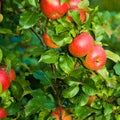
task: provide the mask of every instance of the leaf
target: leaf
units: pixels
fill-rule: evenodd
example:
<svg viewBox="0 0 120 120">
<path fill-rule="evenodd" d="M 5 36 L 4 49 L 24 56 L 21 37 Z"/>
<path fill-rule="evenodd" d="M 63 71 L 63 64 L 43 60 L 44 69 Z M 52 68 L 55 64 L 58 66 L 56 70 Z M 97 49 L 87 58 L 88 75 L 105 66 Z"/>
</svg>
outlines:
<svg viewBox="0 0 120 120">
<path fill-rule="evenodd" d="M 96 89 L 93 88 L 93 87 L 86 84 L 85 83 L 82 87 L 83 92 L 88 95 L 91 96 L 96 94 Z"/>
<path fill-rule="evenodd" d="M 109 73 L 105 67 L 104 68 L 97 70 L 97 73 L 102 76 L 105 80 L 108 80 L 109 76 Z"/>
<path fill-rule="evenodd" d="M 95 112 L 95 110 L 87 106 L 76 106 L 75 109 L 76 116 L 81 120 L 85 119 L 85 118 Z"/>
<path fill-rule="evenodd" d="M 81 25 L 80 14 L 78 11 L 74 10 L 69 10 L 68 13 L 69 17 L 70 15 L 74 21 L 78 26 Z"/>
<path fill-rule="evenodd" d="M 2 50 L 0 48 L 0 63 L 1 63 L 3 56 Z"/>
<path fill-rule="evenodd" d="M 120 56 L 113 52 L 109 50 L 105 50 L 107 55 L 107 59 L 108 58 L 116 63 L 120 61 Z"/>
<path fill-rule="evenodd" d="M 73 39 L 68 33 L 65 32 L 59 35 L 56 35 L 52 36 L 52 40 L 55 41 L 53 42 L 60 46 L 64 46 L 72 42 L 72 38 Z"/>
<path fill-rule="evenodd" d="M 3 34 L 12 34 L 14 33 L 10 30 L 12 29 L 4 28 L 0 28 L 0 33 Z"/>
<path fill-rule="evenodd" d="M 89 96 L 83 93 L 81 93 L 79 97 L 79 106 L 83 106 L 87 104 Z"/>
<path fill-rule="evenodd" d="M 120 63 L 116 63 L 118 64 L 115 64 L 113 68 L 114 68 L 116 74 L 119 75 L 120 75 Z"/>
<path fill-rule="evenodd" d="M 23 29 L 27 29 L 34 26 L 38 20 L 39 18 L 39 14 L 32 11 L 25 11 L 21 14 L 20 19 L 20 21 L 19 22 Z M 33 18 L 34 18 L 34 19 L 33 20 Z"/>
<path fill-rule="evenodd" d="M 51 78 L 50 77 L 52 76 L 48 75 L 50 74 L 41 70 L 36 71 L 33 75 L 34 77 L 35 78 L 40 80 L 41 84 L 46 85 L 51 85 Z"/>
<path fill-rule="evenodd" d="M 104 113 L 105 116 L 111 114 L 113 110 L 113 106 L 111 104 L 104 102 L 103 101 Z"/>
<path fill-rule="evenodd" d="M 60 67 L 64 72 L 68 74 L 72 71 L 73 71 L 74 67 L 74 63 L 75 65 L 73 58 L 67 55 L 61 55 L 59 59 L 59 65 Z"/>
<path fill-rule="evenodd" d="M 29 101 L 25 107 L 25 115 L 28 116 L 33 114 L 41 110 L 51 110 L 55 109 L 55 105 L 53 101 L 52 101 L 44 95 L 40 95 L 40 96 L 35 97 L 30 100 Z"/>
<path fill-rule="evenodd" d="M 77 85 L 73 85 L 75 86 L 70 86 L 70 87 L 64 90 L 63 89 L 62 95 L 63 93 L 64 98 L 71 98 L 75 96 L 79 91 L 79 86 Z"/>
<path fill-rule="evenodd" d="M 82 0 L 78 5 L 78 7 L 84 10 L 86 10 L 86 9 L 89 5 L 89 1 L 87 0 Z"/>
<path fill-rule="evenodd" d="M 53 50 L 50 50 L 46 51 L 42 54 L 40 59 L 39 62 L 43 62 L 48 64 L 55 63 L 58 61 L 59 53 L 58 51 Z"/>
<path fill-rule="evenodd" d="M 36 1 L 37 2 L 36 0 L 28 0 L 28 1 L 32 6 L 37 7 Z"/>
<path fill-rule="evenodd" d="M 16 115 L 19 111 L 21 107 L 21 103 L 19 102 L 17 103 L 12 103 L 7 109 L 8 116 L 9 115 Z"/>
</svg>

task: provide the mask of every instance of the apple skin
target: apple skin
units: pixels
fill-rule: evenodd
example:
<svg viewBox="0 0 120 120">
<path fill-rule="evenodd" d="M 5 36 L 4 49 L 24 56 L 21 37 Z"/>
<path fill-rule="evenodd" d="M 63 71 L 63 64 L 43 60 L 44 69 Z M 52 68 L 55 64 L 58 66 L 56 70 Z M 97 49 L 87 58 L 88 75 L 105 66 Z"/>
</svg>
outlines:
<svg viewBox="0 0 120 120">
<path fill-rule="evenodd" d="M 60 120 L 60 113 L 62 116 L 61 115 L 62 119 L 63 120 L 72 120 L 72 117 L 70 115 L 66 115 L 66 113 L 65 108 L 61 108 L 59 107 L 57 108 L 53 111 L 52 111 L 51 115 L 57 119 L 55 120 Z"/>
<path fill-rule="evenodd" d="M 86 14 L 85 13 L 82 9 L 78 8 L 71 8 L 67 11 L 71 11 L 75 10 L 75 11 L 79 12 L 80 16 L 81 23 L 85 22 L 86 18 Z M 72 17 L 67 14 L 66 17 L 66 19 L 68 22 L 72 22 L 73 21 Z"/>
<path fill-rule="evenodd" d="M 82 1 L 80 0 L 70 0 L 69 5 L 70 8 L 77 8 L 79 3 Z"/>
<path fill-rule="evenodd" d="M 47 46 L 51 48 L 60 48 L 60 46 L 56 45 L 48 35 L 47 32 L 44 32 L 43 38 L 44 42 L 46 45 Z"/>
<path fill-rule="evenodd" d="M 10 79 L 10 83 L 11 82 L 16 79 L 16 71 L 15 73 L 14 69 L 11 68 L 10 71 L 9 75 Z"/>
<path fill-rule="evenodd" d="M 10 83 L 11 82 L 16 79 L 16 73 L 14 69 L 12 68 L 11 68 L 9 73 L 8 74 L 10 79 Z M 0 66 L 1 71 L 2 70 L 5 70 L 6 71 L 7 66 Z"/>
<path fill-rule="evenodd" d="M 5 118 L 7 117 L 7 113 L 6 109 L 5 109 L 1 107 L 0 108 L 0 119 Z"/>
<path fill-rule="evenodd" d="M 67 2 L 61 3 L 60 4 L 60 0 L 41 0 L 40 4 L 41 10 L 48 18 L 53 19 L 57 19 L 63 16 L 68 10 L 69 6 Z"/>
<path fill-rule="evenodd" d="M 87 55 L 87 54 L 94 46 L 94 40 L 92 36 L 88 33 L 86 32 L 84 32 L 82 33 L 73 39 L 73 40 L 68 46 L 69 51 L 73 56 L 78 57 L 82 57 L 86 55 Z"/>
<path fill-rule="evenodd" d="M 2 70 L 0 70 L 0 82 L 2 86 L 2 92 L 8 89 L 10 85 L 10 80 L 9 76 L 6 71 Z"/>
<path fill-rule="evenodd" d="M 87 105 L 91 105 L 91 104 L 96 98 L 96 96 L 94 95 L 92 96 L 90 96 L 88 100 Z"/>
<path fill-rule="evenodd" d="M 103 46 L 97 45 L 95 45 L 92 50 L 88 53 L 85 59 L 85 64 L 84 62 L 85 67 L 91 70 L 96 70 L 100 69 L 105 65 L 106 61 L 106 55 L 105 50 L 101 47 Z"/>
</svg>

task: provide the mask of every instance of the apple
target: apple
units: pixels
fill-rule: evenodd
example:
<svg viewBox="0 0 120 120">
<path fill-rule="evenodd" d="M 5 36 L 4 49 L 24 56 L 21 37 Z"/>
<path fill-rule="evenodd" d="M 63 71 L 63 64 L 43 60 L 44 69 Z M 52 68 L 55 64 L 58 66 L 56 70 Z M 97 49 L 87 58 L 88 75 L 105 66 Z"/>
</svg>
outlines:
<svg viewBox="0 0 120 120">
<path fill-rule="evenodd" d="M 93 48 L 92 50 L 91 48 L 91 52 L 90 50 L 85 59 L 85 64 L 84 62 L 85 67 L 91 70 L 96 70 L 100 69 L 105 65 L 106 61 L 106 55 L 105 50 L 101 47 L 103 46 L 97 45 L 96 44 Z"/>
<path fill-rule="evenodd" d="M 1 107 L 0 108 L 0 119 L 5 118 L 7 117 L 7 113 L 6 109 L 5 109 Z"/>
<path fill-rule="evenodd" d="M 2 70 L 0 70 L 0 81 L 2 88 L 2 92 L 8 89 L 10 85 L 10 80 L 9 76 L 6 71 Z"/>
<path fill-rule="evenodd" d="M 79 12 L 80 16 L 81 23 L 83 23 L 86 19 L 86 14 L 82 9 L 78 8 L 71 8 L 67 11 L 69 12 L 70 11 L 76 10 L 75 11 Z M 67 14 L 66 16 L 66 20 L 69 22 L 72 22 L 73 21 L 72 17 Z"/>
<path fill-rule="evenodd" d="M 69 3 L 69 7 L 72 8 L 77 8 L 79 3 L 82 1 L 80 0 L 70 0 Z"/>
<path fill-rule="evenodd" d="M 43 38 L 44 42 L 46 45 L 47 46 L 51 48 L 60 48 L 60 46 L 56 45 L 48 35 L 47 32 L 44 32 Z"/>
<path fill-rule="evenodd" d="M 52 19 L 56 19 L 62 17 L 68 10 L 69 6 L 67 2 L 61 3 L 60 4 L 60 0 L 41 0 L 40 3 L 41 10 L 48 18 Z"/>
<path fill-rule="evenodd" d="M 10 82 L 16 79 L 16 74 L 15 70 L 11 68 L 10 71 L 9 75 L 10 79 Z"/>
<path fill-rule="evenodd" d="M 14 69 L 12 68 L 11 68 L 9 73 L 8 74 L 10 79 L 10 83 L 11 82 L 16 79 L 16 73 Z M 2 70 L 5 70 L 6 71 L 7 66 L 0 66 L 1 71 Z"/>
<path fill-rule="evenodd" d="M 87 55 L 87 54 L 94 46 L 94 40 L 92 36 L 88 33 L 86 32 L 82 32 L 82 33 L 78 35 L 78 36 L 73 39 L 73 40 L 68 46 L 69 51 L 73 56 L 78 57 L 82 57 L 86 55 Z"/>
<path fill-rule="evenodd" d="M 91 105 L 91 104 L 96 98 L 96 96 L 94 95 L 92 96 L 90 96 L 88 100 L 87 105 Z"/>
<path fill-rule="evenodd" d="M 52 111 L 51 115 L 55 118 L 57 119 L 55 120 L 60 120 L 60 114 L 62 119 L 63 120 L 72 120 L 71 116 L 70 115 L 66 115 L 65 107 L 64 109 L 63 107 L 61 108 L 59 107 L 57 108 L 53 111 Z"/>
</svg>

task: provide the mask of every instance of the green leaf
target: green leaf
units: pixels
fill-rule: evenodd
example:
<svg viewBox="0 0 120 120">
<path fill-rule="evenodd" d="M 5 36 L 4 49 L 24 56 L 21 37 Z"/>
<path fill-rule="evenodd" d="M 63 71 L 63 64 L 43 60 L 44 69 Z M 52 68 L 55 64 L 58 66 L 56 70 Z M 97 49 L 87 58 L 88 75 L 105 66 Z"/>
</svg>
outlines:
<svg viewBox="0 0 120 120">
<path fill-rule="evenodd" d="M 52 50 L 51 49 L 46 51 L 41 55 L 41 57 L 39 61 L 40 62 L 44 62 L 48 64 L 55 63 L 58 61 L 59 53 L 58 51 Z"/>
<path fill-rule="evenodd" d="M 113 108 L 112 104 L 111 104 L 104 102 L 103 101 L 104 113 L 105 116 L 111 114 L 113 110 Z"/>
<path fill-rule="evenodd" d="M 39 18 L 39 14 L 33 11 L 25 11 L 21 14 L 20 19 L 20 21 L 19 22 L 21 26 L 23 29 L 27 29 L 34 26 L 38 20 Z"/>
<path fill-rule="evenodd" d="M 68 55 L 61 55 L 59 59 L 59 65 L 62 70 L 66 73 L 68 74 L 72 71 L 74 70 L 74 63 L 75 65 L 73 58 Z"/>
<path fill-rule="evenodd" d="M 0 63 L 1 63 L 3 56 L 2 50 L 0 48 Z"/>
<path fill-rule="evenodd" d="M 18 83 L 20 82 L 14 81 L 13 80 L 10 86 L 10 90 L 12 94 L 15 98 L 15 99 L 20 100 L 23 94 L 23 89 L 21 85 Z"/>
<path fill-rule="evenodd" d="M 35 97 L 37 98 L 34 98 L 30 100 L 29 101 L 25 107 L 25 112 L 26 116 L 33 114 L 40 110 L 41 106 L 40 101 L 40 97 Z"/>
<path fill-rule="evenodd" d="M 32 6 L 37 7 L 37 3 L 36 5 L 37 1 L 35 0 L 28 0 L 28 1 Z"/>
<path fill-rule="evenodd" d="M 21 102 L 15 103 L 13 102 L 7 109 L 8 115 L 16 115 L 19 111 L 21 108 Z"/>
<path fill-rule="evenodd" d="M 119 75 L 120 75 L 120 63 L 116 63 L 118 64 L 115 64 L 113 68 L 114 68 L 116 74 Z"/>
<path fill-rule="evenodd" d="M 46 85 L 51 85 L 51 77 L 48 72 L 45 72 L 41 70 L 36 71 L 33 75 L 36 79 L 40 80 L 41 84 Z"/>
<path fill-rule="evenodd" d="M 64 98 L 71 98 L 75 96 L 79 91 L 79 86 L 77 85 L 73 85 L 75 86 L 71 86 L 68 88 L 63 90 L 62 95 L 63 93 Z"/>
<path fill-rule="evenodd" d="M 71 43 L 73 38 L 69 35 L 70 34 L 66 32 L 59 35 L 56 35 L 52 36 L 52 40 L 55 41 L 53 42 L 60 46 L 64 46 L 70 43 Z"/>
<path fill-rule="evenodd" d="M 83 93 L 81 93 L 79 97 L 79 106 L 83 106 L 87 104 L 89 96 Z"/>
<path fill-rule="evenodd" d="M 52 101 L 44 95 L 40 95 L 40 96 L 35 97 L 30 100 L 29 101 L 25 107 L 25 115 L 28 116 L 33 114 L 41 110 L 50 110 L 55 109 L 55 105 L 53 101 Z"/>
<path fill-rule="evenodd" d="M 84 10 L 89 6 L 89 1 L 87 0 L 82 0 L 78 5 L 78 7 Z"/>
<path fill-rule="evenodd" d="M 70 10 L 69 12 L 68 10 L 68 15 L 71 16 L 74 21 L 78 26 L 81 25 L 80 14 L 78 11 L 74 10 Z"/>
<path fill-rule="evenodd" d="M 91 96 L 96 94 L 96 89 L 91 86 L 90 86 L 86 84 L 85 83 L 82 87 L 83 92 L 88 95 Z"/>
<path fill-rule="evenodd" d="M 78 106 L 76 107 L 75 108 L 75 112 L 77 117 L 81 120 L 85 119 L 86 118 L 90 115 L 95 112 L 95 110 L 87 106 Z"/>
<path fill-rule="evenodd" d="M 120 61 L 120 56 L 113 52 L 109 50 L 106 50 L 107 58 L 108 58 L 116 63 Z"/>
<path fill-rule="evenodd" d="M 3 34 L 13 34 L 12 30 L 7 28 L 0 28 L 0 33 Z"/>
</svg>

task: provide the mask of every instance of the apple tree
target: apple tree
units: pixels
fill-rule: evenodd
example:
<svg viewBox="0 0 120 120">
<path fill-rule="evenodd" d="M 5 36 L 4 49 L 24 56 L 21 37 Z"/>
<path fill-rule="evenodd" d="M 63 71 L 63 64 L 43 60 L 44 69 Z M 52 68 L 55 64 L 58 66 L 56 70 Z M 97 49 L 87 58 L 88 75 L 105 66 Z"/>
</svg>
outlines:
<svg viewBox="0 0 120 120">
<path fill-rule="evenodd" d="M 103 12 L 99 11 L 99 6 L 91 8 L 88 0 L 16 0 L 1 0 L 0 3 L 0 118 L 7 120 L 74 120 L 120 120 L 120 51 L 120 13 L 105 11 Z"/>
</svg>

